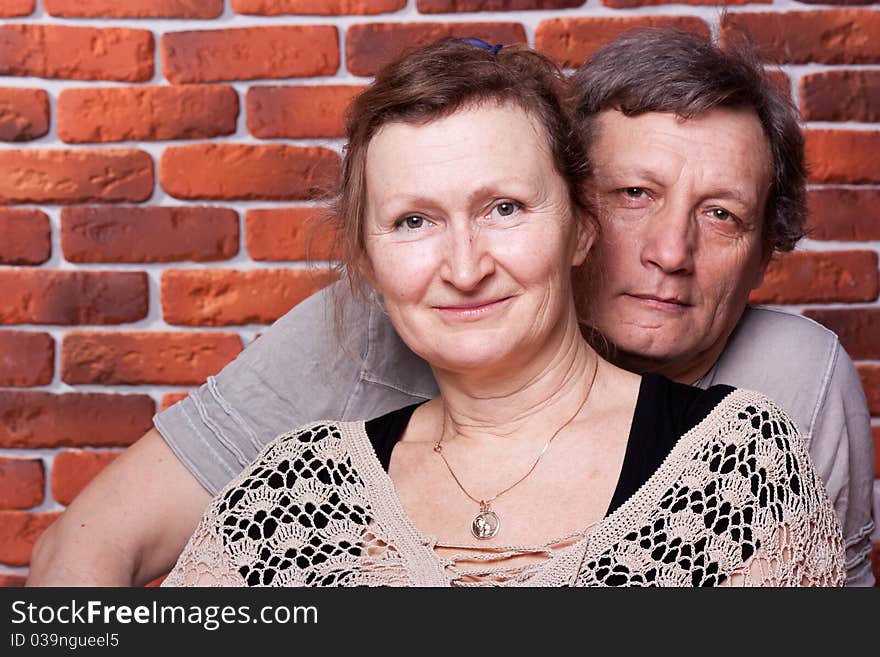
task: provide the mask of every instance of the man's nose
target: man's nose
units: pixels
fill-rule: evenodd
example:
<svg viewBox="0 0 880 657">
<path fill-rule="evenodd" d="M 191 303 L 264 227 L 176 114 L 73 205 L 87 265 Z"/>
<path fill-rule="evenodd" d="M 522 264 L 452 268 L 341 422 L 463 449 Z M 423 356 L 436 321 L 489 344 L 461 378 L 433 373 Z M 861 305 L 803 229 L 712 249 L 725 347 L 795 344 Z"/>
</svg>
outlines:
<svg viewBox="0 0 880 657">
<path fill-rule="evenodd" d="M 447 234 L 446 254 L 440 272 L 442 278 L 462 291 L 470 291 L 476 288 L 483 280 L 494 272 L 495 265 L 494 260 L 485 245 L 485 239 L 481 235 L 478 227 L 469 222 L 458 224 L 452 223 Z"/>
<path fill-rule="evenodd" d="M 643 265 L 660 268 L 666 274 L 687 274 L 693 271 L 696 226 L 689 208 L 669 206 L 656 213 L 647 220 L 646 229 L 641 235 L 643 242 L 641 251 Z"/>
</svg>

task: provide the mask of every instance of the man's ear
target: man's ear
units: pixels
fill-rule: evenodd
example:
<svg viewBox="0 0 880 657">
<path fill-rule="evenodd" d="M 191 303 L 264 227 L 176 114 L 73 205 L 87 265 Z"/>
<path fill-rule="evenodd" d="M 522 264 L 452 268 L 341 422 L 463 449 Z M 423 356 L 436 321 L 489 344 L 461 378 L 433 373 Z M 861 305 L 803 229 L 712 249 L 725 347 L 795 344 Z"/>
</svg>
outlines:
<svg viewBox="0 0 880 657">
<path fill-rule="evenodd" d="M 583 211 L 575 214 L 574 219 L 576 223 L 576 246 L 573 255 L 571 266 L 576 267 L 583 264 L 596 238 L 598 227 L 596 220 L 590 215 Z"/>
</svg>

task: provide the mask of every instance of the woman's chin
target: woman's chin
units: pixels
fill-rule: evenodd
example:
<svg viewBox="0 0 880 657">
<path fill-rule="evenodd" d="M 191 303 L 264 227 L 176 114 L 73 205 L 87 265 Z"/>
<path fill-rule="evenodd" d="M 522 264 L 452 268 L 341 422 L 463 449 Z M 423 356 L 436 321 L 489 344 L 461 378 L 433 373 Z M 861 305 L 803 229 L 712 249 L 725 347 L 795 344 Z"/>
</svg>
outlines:
<svg viewBox="0 0 880 657">
<path fill-rule="evenodd" d="M 436 369 L 463 374 L 482 374 L 512 372 L 520 367 L 521 359 L 509 350 L 501 350 L 493 347 L 479 350 L 459 349 L 453 353 L 441 355 L 435 354 L 429 356 L 425 359 Z"/>
</svg>

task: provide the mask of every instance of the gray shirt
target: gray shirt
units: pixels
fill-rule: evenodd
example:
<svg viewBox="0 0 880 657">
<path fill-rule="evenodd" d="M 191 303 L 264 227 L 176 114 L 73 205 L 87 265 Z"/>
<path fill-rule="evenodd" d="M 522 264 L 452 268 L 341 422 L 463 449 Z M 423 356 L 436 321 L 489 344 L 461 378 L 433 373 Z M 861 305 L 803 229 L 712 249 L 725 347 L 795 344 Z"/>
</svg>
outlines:
<svg viewBox="0 0 880 657">
<path fill-rule="evenodd" d="M 357 420 L 371 418 L 439 394 L 429 367 L 403 344 L 384 314 L 371 303 L 346 302 L 342 331 L 334 331 L 334 304 L 330 287 L 303 302 L 279 320 L 218 374 L 177 404 L 154 417 L 155 426 L 184 465 L 213 496 L 256 457 L 262 447 L 280 433 L 319 419 Z M 873 447 L 867 404 L 855 368 L 833 332 L 806 318 L 767 309 L 748 308 L 719 359 L 697 385 L 704 388 L 719 383 L 761 391 L 786 410 L 798 426 L 842 523 L 846 547 L 848 585 L 873 585 L 870 560 L 872 523 Z"/>
</svg>

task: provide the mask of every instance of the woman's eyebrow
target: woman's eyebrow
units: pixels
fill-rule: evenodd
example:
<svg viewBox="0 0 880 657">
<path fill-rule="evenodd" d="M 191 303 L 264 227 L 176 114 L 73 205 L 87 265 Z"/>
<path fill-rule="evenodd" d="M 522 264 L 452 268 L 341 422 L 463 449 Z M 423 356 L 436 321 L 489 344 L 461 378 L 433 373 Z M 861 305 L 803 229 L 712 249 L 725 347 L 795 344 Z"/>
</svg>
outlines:
<svg viewBox="0 0 880 657">
<path fill-rule="evenodd" d="M 517 177 L 491 180 L 469 191 L 464 198 L 468 204 L 489 197 L 499 197 L 533 195 L 537 193 L 538 187 L 534 181 Z M 416 205 L 421 207 L 438 208 L 444 203 L 435 197 L 416 192 L 403 191 L 390 194 L 384 200 L 383 205 L 390 205 L 398 207 Z"/>
</svg>

